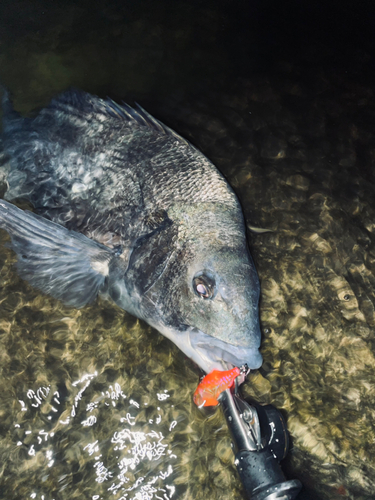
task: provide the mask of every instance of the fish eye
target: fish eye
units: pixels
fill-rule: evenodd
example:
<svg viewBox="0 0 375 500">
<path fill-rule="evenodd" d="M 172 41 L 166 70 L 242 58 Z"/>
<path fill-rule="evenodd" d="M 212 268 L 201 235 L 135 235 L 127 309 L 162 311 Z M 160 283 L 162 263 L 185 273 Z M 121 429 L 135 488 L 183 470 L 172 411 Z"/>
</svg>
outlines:
<svg viewBox="0 0 375 500">
<path fill-rule="evenodd" d="M 215 281 L 211 278 L 205 275 L 201 275 L 193 278 L 193 288 L 196 294 L 201 297 L 205 299 L 213 298 L 215 291 Z"/>
</svg>

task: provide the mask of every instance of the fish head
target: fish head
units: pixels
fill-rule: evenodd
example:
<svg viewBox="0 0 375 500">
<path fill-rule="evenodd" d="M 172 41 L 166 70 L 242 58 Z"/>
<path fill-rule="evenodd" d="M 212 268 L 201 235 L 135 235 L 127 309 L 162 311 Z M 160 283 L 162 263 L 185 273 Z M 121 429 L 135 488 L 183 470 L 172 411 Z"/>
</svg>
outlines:
<svg viewBox="0 0 375 500">
<path fill-rule="evenodd" d="M 223 370 L 233 366 L 240 366 L 246 364 L 252 369 L 260 368 L 262 361 L 262 357 L 259 351 L 261 336 L 258 307 L 260 291 L 259 279 L 252 259 L 246 246 L 228 247 L 217 248 L 207 259 L 197 259 L 189 268 L 187 279 L 189 287 L 188 298 L 188 312 L 186 318 L 190 328 L 189 338 L 192 345 L 200 359 L 198 364 L 206 371 L 210 371 L 215 368 Z"/>
<path fill-rule="evenodd" d="M 143 255 L 151 255 L 138 266 L 147 278 L 148 287 L 140 293 L 144 311 L 138 314 L 172 341 L 207 373 L 214 369 L 223 370 L 247 364 L 250 369 L 259 368 L 263 362 L 259 350 L 261 338 L 258 307 L 260 292 L 260 285 L 256 269 L 248 248 L 243 224 L 242 213 L 228 214 L 210 208 L 211 212 L 206 212 L 202 225 L 202 213 L 198 219 L 190 217 L 187 224 L 175 223 L 168 230 L 173 231 L 177 226 L 180 234 L 168 237 L 162 236 L 169 244 L 156 244 Z M 158 260 L 161 264 L 149 266 L 164 252 L 164 257 Z M 144 276 L 137 281 L 145 281 Z"/>
</svg>

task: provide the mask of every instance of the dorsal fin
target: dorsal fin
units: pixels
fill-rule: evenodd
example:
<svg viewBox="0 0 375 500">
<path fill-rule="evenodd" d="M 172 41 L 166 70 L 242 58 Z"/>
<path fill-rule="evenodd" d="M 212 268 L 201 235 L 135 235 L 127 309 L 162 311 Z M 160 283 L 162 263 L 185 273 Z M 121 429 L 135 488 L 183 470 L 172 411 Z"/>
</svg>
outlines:
<svg viewBox="0 0 375 500">
<path fill-rule="evenodd" d="M 40 112 L 45 115 L 51 111 L 57 110 L 70 116 L 74 115 L 77 119 L 82 118 L 82 114 L 88 113 L 90 120 L 93 112 L 98 114 L 98 119 L 100 119 L 99 115 L 110 116 L 117 119 L 124 120 L 130 123 L 135 123 L 139 126 L 148 128 L 162 134 L 172 136 L 182 144 L 194 148 L 189 142 L 167 126 L 155 118 L 140 106 L 136 102 L 136 109 L 125 103 L 119 104 L 115 102 L 110 98 L 102 99 L 98 97 L 76 89 L 71 89 L 55 97 L 49 105 Z"/>
<path fill-rule="evenodd" d="M 160 133 L 172 136 L 180 142 L 191 147 L 192 147 L 189 142 L 167 126 L 155 118 L 137 103 L 136 102 L 137 110 L 124 102 L 120 105 L 108 97 L 103 103 L 108 112 L 113 116 L 130 121 L 134 121 L 139 125 L 152 129 Z"/>
</svg>

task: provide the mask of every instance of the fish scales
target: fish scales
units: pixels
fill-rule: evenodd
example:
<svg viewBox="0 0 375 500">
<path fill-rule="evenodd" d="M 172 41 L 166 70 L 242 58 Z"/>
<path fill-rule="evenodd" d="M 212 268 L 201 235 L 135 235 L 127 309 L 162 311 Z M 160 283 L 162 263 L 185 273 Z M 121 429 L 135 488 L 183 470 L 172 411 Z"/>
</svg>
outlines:
<svg viewBox="0 0 375 500">
<path fill-rule="evenodd" d="M 226 180 L 209 160 L 188 142 L 139 107 L 135 109 L 71 89 L 57 97 L 33 118 L 23 118 L 14 112 L 7 91 L 3 95 L 4 123 L 2 140 L 5 154 L 9 161 L 8 188 L 5 199 L 25 198 L 33 204 L 35 213 L 20 210 L 6 201 L 0 201 L 0 224 L 10 235 L 20 274 L 34 286 L 72 306 L 82 307 L 100 294 L 116 302 L 120 307 L 146 321 L 174 342 L 205 371 L 246 364 L 255 369 L 261 364 L 258 304 L 259 298 L 259 280 L 247 246 L 243 216 L 239 202 Z"/>
</svg>

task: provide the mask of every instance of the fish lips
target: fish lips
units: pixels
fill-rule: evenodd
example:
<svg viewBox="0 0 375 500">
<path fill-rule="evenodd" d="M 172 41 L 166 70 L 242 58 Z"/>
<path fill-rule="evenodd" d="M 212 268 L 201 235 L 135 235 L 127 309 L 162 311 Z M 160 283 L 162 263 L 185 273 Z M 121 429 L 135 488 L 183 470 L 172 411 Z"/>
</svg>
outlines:
<svg viewBox="0 0 375 500">
<path fill-rule="evenodd" d="M 200 359 L 199 365 L 207 372 L 217 369 L 221 370 L 231 368 L 235 366 L 241 366 L 247 364 L 250 369 L 259 369 L 263 362 L 263 358 L 257 347 L 253 347 L 235 346 L 213 337 L 197 329 L 192 329 L 189 333 L 191 347 L 195 350 Z"/>
</svg>

